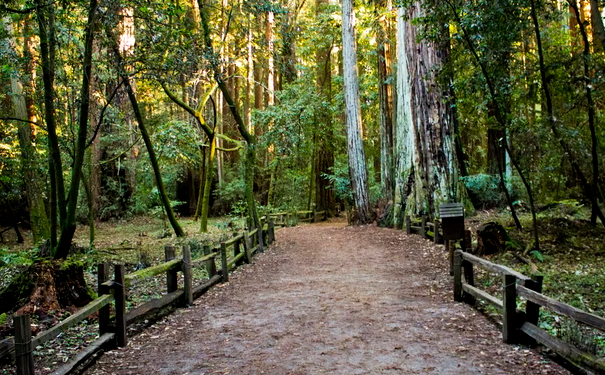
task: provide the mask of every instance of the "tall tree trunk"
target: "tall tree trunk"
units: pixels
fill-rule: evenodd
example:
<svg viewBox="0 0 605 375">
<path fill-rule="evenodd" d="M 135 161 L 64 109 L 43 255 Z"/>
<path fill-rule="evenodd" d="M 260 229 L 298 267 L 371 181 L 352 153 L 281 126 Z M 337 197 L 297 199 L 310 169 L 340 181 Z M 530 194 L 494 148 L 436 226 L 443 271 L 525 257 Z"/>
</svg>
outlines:
<svg viewBox="0 0 605 375">
<path fill-rule="evenodd" d="M 349 173 L 353 194 L 355 213 L 355 221 L 362 225 L 373 221 L 374 215 L 370 207 L 367 171 L 365 153 L 362 137 L 362 122 L 359 93 L 359 87 L 357 63 L 357 53 L 355 33 L 355 16 L 353 0 L 342 0 L 342 27 L 344 84 L 345 98 L 345 119 L 347 135 L 347 150 L 349 165 Z"/>
<path fill-rule="evenodd" d="M 408 9 L 398 8 L 398 93 L 397 156 L 395 215 L 395 223 L 400 226 L 405 213 L 420 215 L 425 214 L 432 215 L 437 212 L 440 203 L 463 201 L 466 192 L 459 178 L 459 172 L 454 149 L 454 118 L 449 87 L 438 82 L 437 73 L 448 55 L 449 44 L 447 29 L 443 30 L 443 41 L 439 44 L 425 40 L 417 42 L 419 31 L 415 22 L 416 18 L 425 16 L 425 12 L 420 2 L 416 1 Z"/>
<path fill-rule="evenodd" d="M 311 187 L 315 189 L 315 198 L 316 206 L 318 210 L 327 210 L 329 215 L 333 215 L 333 211 L 335 207 L 335 199 L 334 190 L 329 180 L 326 176 L 332 173 L 331 169 L 334 165 L 334 131 L 332 121 L 332 113 L 328 106 L 322 113 L 318 114 L 318 119 L 316 126 L 314 140 L 314 152 L 313 163 L 314 181 Z M 316 63 L 317 89 L 325 102 L 332 104 L 332 73 L 331 75 L 332 66 L 331 61 L 332 41 L 323 40 L 324 44 L 316 51 Z M 327 8 L 329 4 L 328 0 L 316 0 L 316 15 L 318 18 L 323 14 L 329 12 Z M 321 26 L 326 36 L 329 32 L 327 24 Z"/>
<path fill-rule="evenodd" d="M 76 224 L 75 220 L 80 182 L 85 153 L 88 130 L 90 99 L 90 83 L 92 64 L 94 34 L 97 6 L 97 0 L 90 0 L 88 18 L 86 29 L 85 43 L 83 63 L 83 73 L 81 90 L 79 98 L 80 104 L 78 123 L 78 132 L 73 167 L 72 169 L 66 220 L 61 226 L 61 234 L 57 246 L 56 252 L 54 256 L 58 259 L 63 259 L 67 257 L 76 228 Z"/>
<path fill-rule="evenodd" d="M 391 95 L 388 80 L 390 72 L 390 52 L 385 30 L 386 22 L 386 17 L 378 13 L 384 10 L 378 9 L 381 5 L 375 4 L 377 20 L 375 22 L 377 30 L 377 62 L 379 93 L 379 127 L 380 149 L 380 178 L 382 197 L 385 204 L 393 199 L 394 184 L 393 175 L 393 133 L 391 108 L 390 101 Z M 384 225 L 390 226 L 392 223 L 384 223 Z"/>
<path fill-rule="evenodd" d="M 21 154 L 21 172 L 23 177 L 29 209 L 30 219 L 34 243 L 38 243 L 42 240 L 50 237 L 50 223 L 46 211 L 43 196 L 43 183 L 35 172 L 38 170 L 36 152 L 34 145 L 32 143 L 32 124 L 28 122 L 36 120 L 28 115 L 27 99 L 20 76 L 13 74 L 11 77 L 11 95 L 14 111 L 14 117 L 23 120 L 16 123 Z M 10 20 L 4 19 L 4 27 L 8 34 L 9 47 L 17 54 L 17 41 L 15 37 L 13 28 Z M 28 46 L 30 37 L 26 35 L 24 54 L 28 53 Z M 29 19 L 26 19 L 24 28 L 28 28 Z"/>
<path fill-rule="evenodd" d="M 139 151 L 136 145 L 136 128 L 134 124 L 133 114 L 129 106 L 128 94 L 126 88 L 123 88 L 119 100 L 120 109 L 124 116 L 124 120 L 128 130 L 130 144 L 135 144 L 130 150 L 127 157 L 128 161 L 125 166 L 125 172 L 127 187 L 130 197 L 135 195 L 137 188 L 137 168 L 136 164 L 138 157 Z M 134 47 L 136 42 L 134 16 L 134 9 L 131 7 L 122 7 L 119 11 L 119 47 L 121 56 L 127 59 L 134 53 Z M 131 77 L 130 84 L 136 95 L 136 83 L 135 79 Z M 130 75 L 134 70 L 131 66 L 124 67 Z"/>
<path fill-rule="evenodd" d="M 254 71 L 253 48 L 253 40 L 252 23 L 251 19 L 252 17 L 250 13 L 248 13 L 247 18 L 247 24 L 248 28 L 247 37 L 247 68 L 246 72 L 247 76 L 246 85 L 246 95 L 244 109 L 244 121 L 246 125 L 247 130 L 252 134 L 254 133 L 254 129 L 252 128 L 251 109 L 253 91 L 254 83 Z"/>
<path fill-rule="evenodd" d="M 595 226 L 599 207 L 597 197 L 599 174 L 598 151 L 598 142 L 595 123 L 595 106 L 592 94 L 591 75 L 589 66 L 589 62 L 591 58 L 590 51 L 590 46 L 588 38 L 588 34 L 584 24 L 582 22 L 579 26 L 583 41 L 584 46 L 583 51 L 583 57 L 584 79 L 586 94 L 586 98 L 588 109 L 588 120 L 591 137 L 591 149 L 593 176 L 591 188 L 593 199 L 592 205 L 591 224 Z M 568 0 L 574 11 L 577 17 L 579 17 L 579 11 L 577 3 Z M 605 225 L 605 221 L 601 223 Z"/>
<path fill-rule="evenodd" d="M 605 51 L 605 28 L 603 22 L 599 5 L 599 0 L 590 0 L 591 12 L 591 20 L 592 32 L 593 40 L 598 41 L 598 43 L 594 42 L 595 50 Z"/>
<path fill-rule="evenodd" d="M 42 0 L 36 0 L 36 10 L 39 29 L 40 45 L 40 53 L 44 94 L 44 110 L 47 132 L 49 155 L 49 168 L 51 188 L 51 196 L 50 200 L 51 206 L 51 248 L 54 249 L 57 243 L 57 232 L 58 226 L 63 224 L 67 215 L 65 197 L 65 185 L 63 175 L 63 169 L 56 127 L 54 92 L 56 45 L 56 39 L 54 21 L 54 4 L 44 4 Z M 57 224 L 57 213 L 59 220 Z"/>
<path fill-rule="evenodd" d="M 212 181 L 214 164 L 214 157 L 216 153 L 216 143 L 213 138 L 215 137 L 209 137 L 209 142 L 208 159 L 206 163 L 205 179 L 204 184 L 204 189 L 203 196 L 199 199 L 202 199 L 202 210 L 200 222 L 200 232 L 205 233 L 208 231 L 207 227 L 209 207 L 210 198 Z"/>
</svg>

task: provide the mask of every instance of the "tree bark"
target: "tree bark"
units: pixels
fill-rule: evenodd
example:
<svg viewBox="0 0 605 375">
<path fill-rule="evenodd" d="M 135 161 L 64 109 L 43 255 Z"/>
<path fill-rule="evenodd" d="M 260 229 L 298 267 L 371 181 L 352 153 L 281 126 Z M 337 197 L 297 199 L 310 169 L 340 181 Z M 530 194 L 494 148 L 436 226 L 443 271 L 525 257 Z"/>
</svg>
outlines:
<svg viewBox="0 0 605 375">
<path fill-rule="evenodd" d="M 315 202 L 317 210 L 327 210 L 330 217 L 335 206 L 335 200 L 334 191 L 330 182 L 326 175 L 333 173 L 331 169 L 334 165 L 334 131 L 332 121 L 332 113 L 329 106 L 323 112 L 318 115 L 314 137 L 314 153 L 312 163 L 313 182 L 311 185 L 310 197 L 315 192 Z M 325 45 L 319 46 L 316 55 L 316 65 L 317 87 L 319 93 L 324 101 L 330 104 L 332 103 L 332 76 L 331 72 L 332 66 L 331 61 L 332 41 L 328 41 L 324 40 Z M 326 14 L 329 3 L 327 0 L 316 0 L 316 15 L 318 18 Z M 329 33 L 328 26 L 324 24 L 321 31 L 327 35 Z"/>
<path fill-rule="evenodd" d="M 419 29 L 415 22 L 416 18 L 425 16 L 425 12 L 420 2 L 416 1 L 408 9 L 398 8 L 398 96 L 397 159 L 395 214 L 395 224 L 401 227 L 404 214 L 423 215 L 435 215 L 441 203 L 463 201 L 466 197 L 466 191 L 459 179 L 459 170 L 455 155 L 454 140 L 454 128 L 455 124 L 451 93 L 447 85 L 440 84 L 437 75 L 449 52 L 449 44 L 447 29 L 443 29 L 443 41 L 439 44 L 425 40 L 418 42 Z"/>
<path fill-rule="evenodd" d="M 362 137 L 362 123 L 359 92 L 359 87 L 357 63 L 357 50 L 355 34 L 355 16 L 353 0 L 342 0 L 342 9 L 343 68 L 344 76 L 345 106 L 345 120 L 347 135 L 347 150 L 349 166 L 349 173 L 353 194 L 355 213 L 355 221 L 360 224 L 370 223 L 375 219 L 370 207 L 368 181 L 365 153 Z"/>
<path fill-rule="evenodd" d="M 605 51 L 605 28 L 603 22 L 599 5 L 599 0 L 590 0 L 591 10 L 591 20 L 592 32 L 593 40 L 598 40 L 598 43 L 595 43 L 595 50 Z"/>
<path fill-rule="evenodd" d="M 382 197 L 385 205 L 393 199 L 394 184 L 393 175 L 393 135 L 392 118 L 390 100 L 390 85 L 387 80 L 390 74 L 390 56 L 389 45 L 386 36 L 385 26 L 386 20 L 384 15 L 379 15 L 379 4 L 375 4 L 377 20 L 376 19 L 377 37 L 377 62 L 379 93 L 379 127 L 380 149 L 380 178 Z M 391 223 L 384 223 L 389 226 Z"/>
<path fill-rule="evenodd" d="M 32 143 L 32 125 L 26 121 L 33 121 L 28 114 L 27 101 L 27 94 L 24 89 L 20 76 L 14 73 L 11 77 L 11 95 L 14 111 L 14 117 L 23 120 L 16 123 L 21 154 L 21 172 L 23 177 L 29 209 L 29 213 L 34 243 L 37 243 L 46 238 L 50 238 L 50 223 L 46 211 L 43 196 L 42 182 L 36 172 L 38 170 L 36 152 L 35 147 Z M 17 54 L 17 41 L 14 34 L 14 30 L 9 20 L 5 19 L 3 22 L 6 30 L 9 36 L 8 40 L 10 48 Z M 26 36 L 25 45 L 28 46 L 30 37 Z M 24 50 L 24 56 L 27 50 L 27 46 Z M 29 20 L 25 20 L 26 26 Z"/>
<path fill-rule="evenodd" d="M 54 250 L 57 240 L 56 235 L 58 227 L 56 217 L 58 212 L 60 226 L 66 219 L 65 188 L 61 156 L 56 128 L 54 97 L 54 90 L 56 43 L 53 3 L 45 7 L 42 0 L 37 0 L 36 5 L 37 17 L 39 29 L 40 45 L 40 53 L 44 94 L 44 110 L 47 132 L 49 155 L 49 173 L 53 174 L 50 178 L 51 184 L 51 245 Z"/>
</svg>

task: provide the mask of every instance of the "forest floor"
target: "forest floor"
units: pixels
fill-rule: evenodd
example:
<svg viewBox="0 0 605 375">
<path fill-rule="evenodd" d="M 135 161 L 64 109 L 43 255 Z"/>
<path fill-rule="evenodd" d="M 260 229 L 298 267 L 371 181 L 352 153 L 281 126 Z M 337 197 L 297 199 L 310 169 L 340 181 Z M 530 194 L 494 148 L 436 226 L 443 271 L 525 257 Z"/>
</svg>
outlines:
<svg viewBox="0 0 605 375">
<path fill-rule="evenodd" d="M 195 302 L 193 307 L 179 310 L 131 338 L 126 348 L 111 351 L 103 355 L 87 374 L 193 373 L 274 374 L 308 374 L 327 373 L 350 374 L 403 373 L 468 374 L 564 374 L 568 372 L 539 353 L 524 347 L 502 344 L 500 331 L 489 318 L 465 304 L 453 302 L 451 282 L 443 246 L 436 246 L 418 236 L 407 236 L 404 232 L 372 226 L 349 227 L 342 221 L 279 229 L 276 234 L 276 243 L 250 265 L 245 265 L 234 272 L 229 283 L 214 288 Z"/>
</svg>

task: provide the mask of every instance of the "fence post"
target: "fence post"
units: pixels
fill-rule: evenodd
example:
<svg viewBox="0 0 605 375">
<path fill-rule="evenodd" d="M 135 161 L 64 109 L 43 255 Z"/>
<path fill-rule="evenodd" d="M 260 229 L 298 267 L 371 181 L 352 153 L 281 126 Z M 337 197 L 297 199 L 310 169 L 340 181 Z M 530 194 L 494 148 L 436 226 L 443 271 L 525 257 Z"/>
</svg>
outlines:
<svg viewBox="0 0 605 375">
<path fill-rule="evenodd" d="M 248 231 L 251 231 L 252 229 L 252 220 L 249 216 L 247 219 L 247 225 Z"/>
<path fill-rule="evenodd" d="M 504 343 L 513 344 L 516 340 L 515 334 L 516 328 L 516 277 L 513 275 L 505 274 L 503 277 L 504 288 L 503 297 L 503 324 L 502 335 Z"/>
<path fill-rule="evenodd" d="M 409 215 L 406 215 L 405 219 L 406 231 L 407 234 L 411 234 L 411 220 Z"/>
<path fill-rule="evenodd" d="M 97 265 L 98 285 L 98 292 L 99 296 L 109 294 L 110 292 L 109 287 L 102 284 L 109 280 L 109 263 L 101 263 Z M 98 321 L 99 325 L 99 336 L 101 336 L 109 331 L 108 326 L 109 326 L 110 310 L 110 305 L 108 304 L 99 310 L 99 317 Z"/>
<path fill-rule="evenodd" d="M 191 253 L 189 245 L 183 245 L 182 250 L 182 269 L 184 280 L 184 295 L 183 299 L 186 306 L 190 306 L 193 304 L 192 283 Z"/>
<path fill-rule="evenodd" d="M 253 245 L 251 240 L 249 236 L 248 237 L 248 232 L 244 231 L 243 236 L 245 256 L 245 259 L 244 257 L 246 263 L 250 264 L 252 259 L 252 249 Z"/>
<path fill-rule="evenodd" d="M 454 276 L 454 254 L 455 246 L 453 242 L 449 240 L 445 240 L 446 253 L 447 252 L 448 253 L 448 257 L 450 265 L 450 276 Z"/>
<path fill-rule="evenodd" d="M 454 255 L 454 264 L 453 268 L 454 274 L 454 301 L 459 302 L 463 302 L 462 279 L 462 270 L 461 266 L 462 260 L 462 250 L 457 250 Z"/>
<path fill-rule="evenodd" d="M 170 269 L 166 272 L 167 276 L 167 293 L 171 293 L 177 290 L 178 286 L 177 279 L 177 270 Z M 175 259 L 175 247 L 167 245 L 165 248 L 165 261 L 167 262 Z"/>
<path fill-rule="evenodd" d="M 526 321 L 537 326 L 539 318 L 539 313 L 540 305 L 534 303 L 530 301 L 527 301 L 526 308 Z M 532 280 L 525 280 L 524 286 L 538 293 L 542 293 L 543 279 L 543 275 L 532 275 Z"/>
<path fill-rule="evenodd" d="M 209 278 L 215 276 L 217 272 L 216 267 L 215 260 L 213 259 L 209 259 L 206 263 L 206 268 Z M 203 245 L 203 251 L 204 255 L 208 255 L 211 253 L 210 246 L 208 245 Z"/>
<path fill-rule="evenodd" d="M 14 339 L 15 353 L 17 372 L 18 375 L 34 375 L 34 364 L 33 351 L 31 339 L 31 332 L 30 319 L 29 315 L 14 315 L 14 333 L 15 331 Z"/>
<path fill-rule="evenodd" d="M 240 248 L 240 240 L 239 239 L 235 240 L 235 241 L 233 245 L 234 247 L 234 256 L 235 256 L 239 255 L 241 251 Z M 237 234 L 235 233 L 233 233 L 233 237 L 237 237 Z"/>
<path fill-rule="evenodd" d="M 127 343 L 126 328 L 126 315 L 125 292 L 125 265 L 115 265 L 115 273 L 114 278 L 115 284 L 114 295 L 115 299 L 116 321 L 116 329 L 115 331 L 116 347 L 125 347 Z"/>
<path fill-rule="evenodd" d="M 262 222 L 261 224 L 257 229 L 257 234 L 256 232 L 258 244 L 258 251 L 259 253 L 263 253 L 264 251 L 263 232 L 263 227 Z"/>
<path fill-rule="evenodd" d="M 228 282 L 229 280 L 229 272 L 227 260 L 227 253 L 226 246 L 224 242 L 221 242 L 220 245 L 221 251 L 220 249 L 221 257 L 222 278 L 222 282 Z"/>
<path fill-rule="evenodd" d="M 467 229 L 464 231 L 464 235 L 463 250 L 472 253 L 472 238 L 471 231 Z"/>
<path fill-rule="evenodd" d="M 269 244 L 271 244 L 275 241 L 275 237 L 274 224 L 272 219 L 270 218 L 269 217 L 268 224 L 268 236 Z"/>
<path fill-rule="evenodd" d="M 439 244 L 440 240 L 440 236 L 439 232 L 440 228 L 440 221 L 437 219 L 435 219 L 434 224 L 434 244 Z"/>
<path fill-rule="evenodd" d="M 317 208 L 313 207 L 312 214 L 312 222 L 315 223 L 316 223 L 317 220 L 316 209 Z"/>
<path fill-rule="evenodd" d="M 464 271 L 464 276 L 467 284 L 471 286 L 474 286 L 474 274 L 473 265 L 470 261 L 463 260 L 462 263 L 462 268 Z M 471 294 L 463 293 L 463 297 L 466 303 L 473 305 L 476 301 L 475 297 Z"/>
<path fill-rule="evenodd" d="M 266 232 L 264 228 L 265 227 L 266 219 L 261 219 L 260 225 L 262 236 L 261 235 L 263 246 L 263 248 L 268 245 L 268 238 L 267 240 L 268 230 Z"/>
<path fill-rule="evenodd" d="M 422 215 L 421 218 L 421 223 L 420 234 L 422 238 L 426 238 L 426 215 Z"/>
</svg>

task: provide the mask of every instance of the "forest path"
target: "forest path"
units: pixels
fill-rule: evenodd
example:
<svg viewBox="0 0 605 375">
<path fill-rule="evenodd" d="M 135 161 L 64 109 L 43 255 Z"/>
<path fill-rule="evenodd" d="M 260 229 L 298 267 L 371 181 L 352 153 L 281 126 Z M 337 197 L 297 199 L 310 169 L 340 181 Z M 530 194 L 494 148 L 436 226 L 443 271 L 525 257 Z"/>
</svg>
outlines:
<svg viewBox="0 0 605 375">
<path fill-rule="evenodd" d="M 276 243 L 250 265 L 246 265 L 234 272 L 229 283 L 215 288 L 197 300 L 192 308 L 180 310 L 132 338 L 127 347 L 106 353 L 87 373 L 92 374 L 319 374 L 323 373 L 346 374 L 567 374 L 565 370 L 530 350 L 503 344 L 498 329 L 468 305 L 453 302 L 450 279 L 444 250 L 417 236 L 407 236 L 405 232 L 371 226 L 346 227 L 344 223 L 324 223 L 279 229 L 276 233 Z"/>
</svg>

